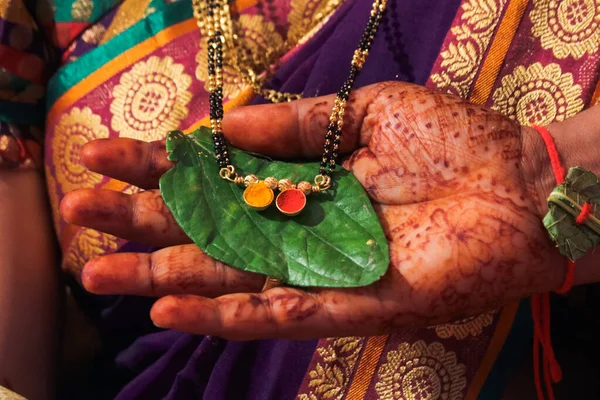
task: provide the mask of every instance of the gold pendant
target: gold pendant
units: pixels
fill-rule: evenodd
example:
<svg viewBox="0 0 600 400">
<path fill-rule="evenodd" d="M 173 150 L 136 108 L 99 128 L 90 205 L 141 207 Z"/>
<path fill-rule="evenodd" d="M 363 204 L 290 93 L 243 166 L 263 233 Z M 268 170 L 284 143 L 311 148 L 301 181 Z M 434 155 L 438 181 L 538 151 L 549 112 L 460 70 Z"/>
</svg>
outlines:
<svg viewBox="0 0 600 400">
<path fill-rule="evenodd" d="M 248 186 L 245 190 L 243 194 L 243 198 L 245 202 L 248 206 L 254 210 L 259 211 L 265 210 L 272 203 L 274 198 L 274 194 L 273 190 L 266 185 L 263 181 L 259 181 Z"/>
<path fill-rule="evenodd" d="M 276 201 L 276 205 L 279 211 L 284 214 L 288 216 L 293 216 L 297 215 L 305 208 L 306 204 L 306 195 L 300 189 L 292 188 L 283 191 L 278 195 Z"/>
</svg>

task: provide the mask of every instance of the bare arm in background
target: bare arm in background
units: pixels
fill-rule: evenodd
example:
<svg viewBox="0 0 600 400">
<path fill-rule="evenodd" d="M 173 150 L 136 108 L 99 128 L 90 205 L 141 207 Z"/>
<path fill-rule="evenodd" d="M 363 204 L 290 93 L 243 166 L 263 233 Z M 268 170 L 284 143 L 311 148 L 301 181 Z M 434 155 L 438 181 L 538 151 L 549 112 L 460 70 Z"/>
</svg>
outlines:
<svg viewBox="0 0 600 400">
<path fill-rule="evenodd" d="M 58 314 L 60 298 L 59 283 L 59 273 L 52 227 L 43 179 L 38 171 L 0 170 L 0 241 L 1 245 L 0 262 L 0 385 L 32 400 L 53 398 L 55 386 L 59 331 Z"/>
</svg>

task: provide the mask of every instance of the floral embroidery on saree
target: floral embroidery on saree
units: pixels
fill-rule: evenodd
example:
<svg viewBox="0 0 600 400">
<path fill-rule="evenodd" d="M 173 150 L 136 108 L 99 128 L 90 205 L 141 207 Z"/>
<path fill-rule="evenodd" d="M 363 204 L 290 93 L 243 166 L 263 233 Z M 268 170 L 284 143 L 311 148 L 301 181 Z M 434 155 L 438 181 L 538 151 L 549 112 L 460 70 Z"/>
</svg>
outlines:
<svg viewBox="0 0 600 400">
<path fill-rule="evenodd" d="M 83 228 L 77 231 L 72 239 L 69 247 L 63 256 L 62 268 L 78 279 L 82 269 L 86 262 L 103 254 L 116 251 L 121 241 L 114 236 L 91 229 Z"/>
<path fill-rule="evenodd" d="M 500 18 L 508 0 L 471 0 L 463 2 L 460 22 L 453 27 L 449 36 L 453 37 L 441 53 L 434 70 L 439 69 L 430 77 L 431 81 L 437 88 L 457 95 L 461 97 L 466 98 L 470 91 L 485 54 L 498 25 Z"/>
<path fill-rule="evenodd" d="M 122 137 L 148 141 L 164 138 L 165 133 L 178 128 L 182 120 L 188 116 L 188 104 L 193 96 L 189 89 L 193 78 L 184 72 L 185 68 L 183 64 L 174 63 L 173 58 L 152 56 L 145 61 L 138 62 L 128 71 L 121 75 L 119 82 L 112 91 L 113 99 L 110 106 L 112 117 L 110 127 Z"/>
<path fill-rule="evenodd" d="M 412 344 L 402 343 L 394 350 L 389 351 L 386 356 L 386 363 L 382 364 L 377 373 L 377 382 L 374 387 L 381 400 L 391 400 L 400 399 L 413 400 L 430 399 L 461 400 L 465 397 L 463 390 L 466 386 L 465 371 L 465 366 L 457 362 L 457 358 L 455 352 L 447 351 L 439 341 L 428 344 L 423 341 L 418 341 Z"/>
<path fill-rule="evenodd" d="M 322 399 L 333 400 L 339 400 L 343 399 L 345 395 L 345 391 L 366 339 L 358 337 L 345 337 L 347 338 L 327 339 L 325 345 L 317 347 L 317 352 L 322 360 L 322 362 L 316 364 L 314 368 L 308 374 L 310 378 L 308 385 L 309 390 L 305 393 L 299 394 L 298 400 L 318 400 Z"/>
<path fill-rule="evenodd" d="M 101 116 L 93 113 L 89 107 L 79 108 L 75 107 L 67 114 L 63 115 L 55 128 L 52 140 L 53 158 L 56 180 L 64 193 L 81 188 L 91 188 L 102 181 L 102 176 L 90 171 L 81 164 L 79 157 L 79 152 L 84 145 L 91 140 L 109 137 L 109 129 L 103 125 Z"/>
<path fill-rule="evenodd" d="M 93 0 L 76 0 L 72 5 L 71 11 L 71 15 L 74 21 L 80 22 L 84 22 L 90 20 L 92 16 L 94 8 L 94 4 Z"/>
<path fill-rule="evenodd" d="M 531 19 L 534 23 L 532 30 L 533 36 L 540 38 L 541 46 L 552 51 L 554 56 L 558 59 L 563 59 L 570 56 L 577 59 L 583 57 L 586 53 L 590 55 L 598 51 L 600 44 L 600 0 L 580 0 L 558 1 L 534 0 L 535 7 L 531 14 Z"/>
<path fill-rule="evenodd" d="M 494 109 L 526 126 L 536 125 L 545 126 L 554 121 L 561 121 L 573 116 L 582 110 L 584 106 L 581 96 L 582 92 L 581 86 L 575 83 L 572 73 L 563 73 L 559 64 L 551 63 L 544 68 L 540 62 L 532 64 L 528 67 L 518 66 L 513 73 L 503 77 L 501 87 L 496 90 L 493 96 L 493 109 Z"/>
</svg>

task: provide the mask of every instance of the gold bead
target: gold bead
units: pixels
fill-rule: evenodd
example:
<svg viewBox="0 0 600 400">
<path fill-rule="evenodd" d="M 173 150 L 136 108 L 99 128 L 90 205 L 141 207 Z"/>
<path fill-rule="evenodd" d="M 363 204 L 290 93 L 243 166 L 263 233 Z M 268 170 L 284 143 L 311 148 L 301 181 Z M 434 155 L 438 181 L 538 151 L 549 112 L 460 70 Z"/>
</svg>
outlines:
<svg viewBox="0 0 600 400">
<path fill-rule="evenodd" d="M 265 184 L 271 189 L 274 190 L 278 187 L 278 181 L 276 178 L 272 177 L 268 177 L 264 179 Z"/>
<path fill-rule="evenodd" d="M 290 179 L 285 178 L 278 181 L 278 187 L 280 191 L 284 191 L 291 188 L 295 187 Z"/>
<path fill-rule="evenodd" d="M 309 195 L 312 191 L 312 185 L 311 183 L 306 181 L 302 181 L 297 184 L 297 188 L 302 191 L 305 195 Z"/>
<path fill-rule="evenodd" d="M 247 175 L 244 179 L 244 185 L 247 187 L 258 182 L 258 178 L 256 175 L 250 174 L 251 175 Z"/>
</svg>

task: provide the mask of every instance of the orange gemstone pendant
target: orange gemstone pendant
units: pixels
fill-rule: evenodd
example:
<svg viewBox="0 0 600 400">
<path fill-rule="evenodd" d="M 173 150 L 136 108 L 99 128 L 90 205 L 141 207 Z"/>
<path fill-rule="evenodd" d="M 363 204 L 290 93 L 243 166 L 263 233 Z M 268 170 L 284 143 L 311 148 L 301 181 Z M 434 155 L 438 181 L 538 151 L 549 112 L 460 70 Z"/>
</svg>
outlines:
<svg viewBox="0 0 600 400">
<path fill-rule="evenodd" d="M 272 203 L 274 198 L 274 194 L 273 190 L 266 185 L 263 181 L 259 181 L 259 182 L 249 185 L 245 190 L 243 194 L 243 198 L 247 205 L 251 208 L 257 211 L 261 211 L 265 209 Z"/>
<path fill-rule="evenodd" d="M 306 196 L 301 190 L 297 189 L 288 189 L 281 192 L 277 197 L 276 201 L 276 205 L 279 211 L 288 216 L 294 216 L 298 214 L 303 210 L 306 205 Z"/>
</svg>

